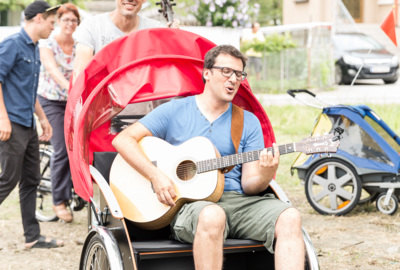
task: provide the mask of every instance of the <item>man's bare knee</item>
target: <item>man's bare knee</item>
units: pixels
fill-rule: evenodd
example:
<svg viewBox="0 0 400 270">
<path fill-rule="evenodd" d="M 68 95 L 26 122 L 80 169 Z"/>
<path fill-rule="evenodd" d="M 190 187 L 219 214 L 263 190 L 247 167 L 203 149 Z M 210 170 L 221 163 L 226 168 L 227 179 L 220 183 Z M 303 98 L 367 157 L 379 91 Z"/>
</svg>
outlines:
<svg viewBox="0 0 400 270">
<path fill-rule="evenodd" d="M 300 214 L 298 210 L 294 208 L 289 208 L 284 211 L 281 214 L 278 219 L 276 223 L 276 227 L 275 232 L 276 236 L 279 236 L 280 233 L 289 231 L 295 234 L 301 232 L 301 218 Z"/>
<path fill-rule="evenodd" d="M 218 234 L 219 233 L 225 229 L 226 216 L 224 211 L 220 206 L 216 205 L 209 205 L 202 209 L 199 216 L 198 225 L 198 230 L 202 230 L 207 232 L 208 233 L 214 233 Z"/>
</svg>

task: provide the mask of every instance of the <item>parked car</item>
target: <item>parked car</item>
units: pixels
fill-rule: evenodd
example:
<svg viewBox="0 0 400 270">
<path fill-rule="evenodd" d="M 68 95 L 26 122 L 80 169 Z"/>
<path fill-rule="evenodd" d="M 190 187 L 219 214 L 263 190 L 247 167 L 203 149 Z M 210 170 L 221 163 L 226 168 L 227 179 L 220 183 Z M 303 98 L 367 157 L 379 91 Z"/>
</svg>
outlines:
<svg viewBox="0 0 400 270">
<path fill-rule="evenodd" d="M 350 84 L 356 75 L 362 65 L 361 71 L 360 71 L 356 79 L 381 79 L 387 84 L 393 84 L 398 80 L 399 74 L 399 64 L 398 57 L 387 51 L 384 46 L 370 36 L 359 33 L 338 33 L 334 35 L 333 40 L 335 60 L 335 81 L 339 84 Z"/>
</svg>

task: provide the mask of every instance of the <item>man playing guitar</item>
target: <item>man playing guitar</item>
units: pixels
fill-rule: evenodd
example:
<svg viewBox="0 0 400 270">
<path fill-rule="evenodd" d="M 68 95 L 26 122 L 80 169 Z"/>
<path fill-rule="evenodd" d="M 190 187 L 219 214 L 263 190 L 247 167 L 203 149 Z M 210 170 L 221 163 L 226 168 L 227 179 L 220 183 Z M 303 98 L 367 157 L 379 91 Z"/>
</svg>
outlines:
<svg viewBox="0 0 400 270">
<path fill-rule="evenodd" d="M 225 175 L 224 193 L 218 202 L 198 201 L 185 204 L 174 217 L 170 225 L 174 238 L 181 241 L 192 243 L 196 269 L 222 269 L 223 261 L 223 241 L 227 238 L 242 238 L 263 241 L 265 246 L 271 253 L 275 253 L 275 269 L 304 269 L 305 252 L 299 211 L 271 195 L 259 196 L 258 194 L 266 189 L 276 173 L 279 162 L 279 148 L 274 144 L 274 154 L 264 149 L 261 153 L 259 160 L 238 165 Z M 231 138 L 232 101 L 246 75 L 244 71 L 247 59 L 240 51 L 229 45 L 221 45 L 210 50 L 205 56 L 203 74 L 204 92 L 199 95 L 170 101 L 158 107 L 143 118 L 120 133 L 113 141 L 113 145 L 128 163 L 150 181 L 159 201 L 165 205 L 175 206 L 177 191 L 172 181 L 146 157 L 138 143 L 141 139 L 147 136 L 159 137 L 173 145 L 179 145 L 193 137 L 200 136 L 208 138 L 223 156 L 235 154 L 236 150 Z M 260 121 L 250 112 L 244 111 L 243 131 L 238 149 L 239 153 L 265 148 Z"/>
</svg>

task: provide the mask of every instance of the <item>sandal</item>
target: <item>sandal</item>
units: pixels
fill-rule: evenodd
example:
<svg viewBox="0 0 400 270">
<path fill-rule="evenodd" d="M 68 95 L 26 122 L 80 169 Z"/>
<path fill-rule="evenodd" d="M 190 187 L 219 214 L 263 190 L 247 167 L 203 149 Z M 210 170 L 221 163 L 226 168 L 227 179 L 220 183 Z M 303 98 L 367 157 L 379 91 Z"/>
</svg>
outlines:
<svg viewBox="0 0 400 270">
<path fill-rule="evenodd" d="M 68 211 L 65 205 L 65 203 L 62 203 L 58 205 L 53 205 L 53 210 L 56 214 L 58 218 L 59 218 L 65 222 L 68 223 L 72 222 L 73 218 L 72 214 Z"/>
<path fill-rule="evenodd" d="M 26 249 L 39 248 L 54 248 L 61 247 L 65 244 L 61 241 L 57 242 L 57 240 L 55 239 L 51 239 L 50 241 L 46 241 L 46 237 L 42 235 L 41 234 L 39 238 L 31 247 L 27 247 L 25 246 Z"/>
</svg>

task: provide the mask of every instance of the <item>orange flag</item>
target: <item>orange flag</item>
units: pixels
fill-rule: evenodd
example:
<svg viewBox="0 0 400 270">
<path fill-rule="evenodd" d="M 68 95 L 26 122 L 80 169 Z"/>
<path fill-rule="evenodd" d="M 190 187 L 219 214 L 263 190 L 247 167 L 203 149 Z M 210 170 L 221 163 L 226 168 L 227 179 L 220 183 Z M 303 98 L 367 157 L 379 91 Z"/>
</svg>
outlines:
<svg viewBox="0 0 400 270">
<path fill-rule="evenodd" d="M 381 28 L 392 41 L 397 47 L 396 33 L 395 30 L 395 23 L 394 10 L 392 9 L 391 11 L 384 21 L 380 26 Z"/>
</svg>

